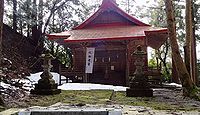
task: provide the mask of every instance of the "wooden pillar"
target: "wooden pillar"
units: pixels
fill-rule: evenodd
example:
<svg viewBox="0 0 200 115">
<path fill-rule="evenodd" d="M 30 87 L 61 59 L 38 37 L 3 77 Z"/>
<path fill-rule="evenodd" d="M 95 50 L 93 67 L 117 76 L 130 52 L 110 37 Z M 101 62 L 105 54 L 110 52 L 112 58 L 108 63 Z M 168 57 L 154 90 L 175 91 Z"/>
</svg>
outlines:
<svg viewBox="0 0 200 115">
<path fill-rule="evenodd" d="M 84 66 L 84 71 L 85 73 L 86 65 L 86 53 L 87 43 L 83 43 L 81 44 L 83 48 L 83 56 L 84 62 L 83 60 L 84 64 L 83 62 Z M 83 77 L 83 82 L 86 83 L 88 82 L 88 74 L 86 72 Z"/>
<path fill-rule="evenodd" d="M 126 41 L 126 45 L 125 43 L 126 47 L 126 86 L 128 87 L 130 85 L 129 82 L 129 70 L 130 72 L 129 67 L 129 48 L 128 43 L 129 45 L 129 41 Z"/>
<path fill-rule="evenodd" d="M 61 85 L 61 78 L 62 80 L 61 75 L 61 64 L 59 62 L 59 85 Z"/>
<path fill-rule="evenodd" d="M 85 72 L 86 68 L 86 46 L 83 47 L 84 61 L 85 59 L 84 63 L 85 67 L 84 65 L 85 69 L 85 71 L 84 69 L 85 75 L 83 77 L 83 82 L 86 83 L 88 82 L 87 78 L 88 76 L 86 72 Z"/>
</svg>

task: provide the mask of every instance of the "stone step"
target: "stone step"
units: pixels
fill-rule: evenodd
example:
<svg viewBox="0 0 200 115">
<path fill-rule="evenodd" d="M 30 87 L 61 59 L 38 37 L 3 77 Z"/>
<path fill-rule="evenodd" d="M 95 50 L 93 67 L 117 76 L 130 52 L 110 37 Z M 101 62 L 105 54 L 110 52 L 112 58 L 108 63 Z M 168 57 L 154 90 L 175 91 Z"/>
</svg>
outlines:
<svg viewBox="0 0 200 115">
<path fill-rule="evenodd" d="M 105 110 L 107 109 L 103 110 L 105 109 L 87 110 L 82 109 L 78 110 L 39 110 L 23 111 L 19 112 L 19 114 L 17 115 L 122 115 L 122 114 L 121 110 Z"/>
</svg>

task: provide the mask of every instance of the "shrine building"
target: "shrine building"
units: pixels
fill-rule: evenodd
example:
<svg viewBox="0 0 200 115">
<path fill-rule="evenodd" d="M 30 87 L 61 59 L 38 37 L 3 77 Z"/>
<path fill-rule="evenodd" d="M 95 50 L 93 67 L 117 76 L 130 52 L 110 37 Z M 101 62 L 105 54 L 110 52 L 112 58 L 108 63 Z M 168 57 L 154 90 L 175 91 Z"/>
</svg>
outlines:
<svg viewBox="0 0 200 115">
<path fill-rule="evenodd" d="M 147 46 L 155 49 L 159 49 L 163 43 L 167 40 L 168 36 L 168 30 L 165 28 L 159 28 L 146 24 L 135 18 L 131 16 L 119 8 L 114 0 L 103 0 L 103 1 L 99 9 L 91 16 L 79 25 L 70 30 L 59 33 L 55 33 L 47 35 L 49 40 L 54 40 L 65 47 L 70 48 L 72 52 L 73 56 L 73 68 L 60 68 L 60 74 L 70 78 L 71 79 L 78 79 L 83 81 L 81 82 L 96 83 L 107 84 L 128 86 L 129 82 L 129 75 L 133 74 L 135 70 L 134 60 L 134 55 L 132 55 L 138 45 L 140 45 L 143 51 L 147 52 Z M 148 53 L 144 57 L 144 70 L 148 71 Z"/>
</svg>

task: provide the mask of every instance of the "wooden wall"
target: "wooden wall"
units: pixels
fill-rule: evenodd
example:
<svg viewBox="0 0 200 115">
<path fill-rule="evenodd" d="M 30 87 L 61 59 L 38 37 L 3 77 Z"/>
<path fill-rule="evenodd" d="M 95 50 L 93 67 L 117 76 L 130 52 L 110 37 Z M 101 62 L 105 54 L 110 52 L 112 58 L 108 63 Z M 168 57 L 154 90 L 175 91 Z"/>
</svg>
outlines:
<svg viewBox="0 0 200 115">
<path fill-rule="evenodd" d="M 72 51 L 73 55 L 73 67 L 74 71 L 80 71 L 84 73 L 85 69 L 85 48 L 88 47 L 95 47 L 95 55 L 93 73 L 91 74 L 87 74 L 89 82 L 96 83 L 108 84 L 119 85 L 124 85 L 125 87 L 128 78 L 127 77 L 127 67 L 129 67 L 128 70 L 129 70 L 129 74 L 133 74 L 135 70 L 135 66 L 134 63 L 135 58 L 132 54 L 136 49 L 138 45 L 141 45 L 143 50 L 147 53 L 147 48 L 145 44 L 145 39 L 135 39 L 128 42 L 126 41 L 98 41 L 85 44 L 85 46 L 80 45 L 80 47 L 73 48 Z M 144 59 L 146 68 L 147 66 L 147 56 L 146 54 L 146 59 Z M 127 64 L 127 59 L 128 59 L 128 63 Z M 129 66 L 126 65 L 129 64 Z M 127 57 L 128 54 L 128 58 Z"/>
</svg>

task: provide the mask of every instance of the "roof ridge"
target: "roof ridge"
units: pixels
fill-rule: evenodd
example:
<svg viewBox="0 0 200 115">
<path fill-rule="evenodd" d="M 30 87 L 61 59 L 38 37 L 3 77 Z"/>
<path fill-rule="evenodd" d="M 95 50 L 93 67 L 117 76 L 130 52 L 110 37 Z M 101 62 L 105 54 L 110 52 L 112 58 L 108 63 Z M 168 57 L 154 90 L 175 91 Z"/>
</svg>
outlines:
<svg viewBox="0 0 200 115">
<path fill-rule="evenodd" d="M 139 26 L 151 26 L 147 24 L 146 24 L 132 16 L 125 12 L 120 8 L 118 6 L 116 2 L 116 0 L 103 0 L 101 5 L 99 9 L 91 16 L 83 22 L 77 26 L 72 29 L 81 29 L 85 27 L 86 26 L 98 16 L 104 11 L 109 9 L 113 9 L 114 10 L 119 14 L 126 19 Z"/>
<path fill-rule="evenodd" d="M 102 3 L 107 2 L 111 2 L 116 3 L 116 0 L 103 0 Z"/>
</svg>

